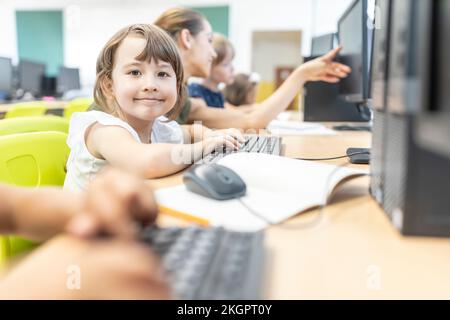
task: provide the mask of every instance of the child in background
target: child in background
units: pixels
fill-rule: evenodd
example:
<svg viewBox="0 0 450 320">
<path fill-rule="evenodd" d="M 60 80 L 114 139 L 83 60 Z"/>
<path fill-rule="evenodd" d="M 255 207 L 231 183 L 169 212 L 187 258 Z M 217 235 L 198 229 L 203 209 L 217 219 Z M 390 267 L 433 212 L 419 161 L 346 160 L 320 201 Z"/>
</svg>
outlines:
<svg viewBox="0 0 450 320">
<path fill-rule="evenodd" d="M 189 96 L 195 98 L 202 98 L 208 107 L 224 108 L 225 104 L 224 96 L 218 87 L 222 84 L 228 85 L 232 83 L 234 78 L 234 69 L 232 64 L 235 54 L 233 46 L 225 36 L 215 33 L 213 36 L 213 46 L 217 55 L 212 63 L 210 75 L 208 78 L 203 79 L 201 83 L 192 83 L 188 86 L 189 90 Z"/>
<path fill-rule="evenodd" d="M 208 107 L 232 109 L 240 111 L 249 114 L 260 105 L 265 105 L 266 108 L 279 108 L 280 104 L 283 106 L 283 110 L 287 108 L 289 104 L 283 105 L 287 100 L 282 101 L 276 94 L 272 95 L 277 98 L 268 99 L 259 104 L 255 103 L 256 89 L 256 84 L 250 82 L 250 76 L 244 74 L 240 74 L 238 79 L 235 79 L 233 64 L 232 63 L 235 56 L 235 51 L 231 42 L 223 35 L 214 32 L 212 44 L 217 56 L 212 62 L 211 71 L 208 77 L 203 79 L 200 83 L 193 83 L 189 85 L 189 96 L 193 98 L 199 98 L 203 100 Z M 221 85 L 226 85 L 222 92 L 220 89 Z M 293 86 L 294 82 L 288 85 Z M 227 98 L 225 96 L 226 92 Z"/>
<path fill-rule="evenodd" d="M 244 110 L 251 110 L 252 106 L 255 102 L 257 90 L 258 82 L 257 75 L 253 74 L 249 75 L 244 73 L 239 73 L 234 76 L 233 82 L 229 84 L 224 88 L 223 92 L 225 100 L 225 108 L 238 108 Z"/>
<path fill-rule="evenodd" d="M 67 172 L 64 188 L 72 190 L 82 190 L 100 169 L 109 164 L 144 178 L 157 178 L 178 172 L 215 149 L 224 146 L 230 149 L 238 149 L 244 140 L 243 136 L 236 130 L 217 132 L 198 130 L 193 126 L 182 127 L 172 120 L 179 115 L 181 104 L 185 101 L 183 83 L 183 68 L 177 48 L 170 36 L 156 26 L 144 24 L 137 24 L 122 29 L 109 40 L 101 52 L 97 62 L 97 75 L 94 93 L 95 103 L 100 110 L 73 114 L 67 143 L 72 150 L 67 165 Z M 187 162 L 179 159 L 190 159 Z"/>
<path fill-rule="evenodd" d="M 297 67 L 283 83 L 270 97 L 259 103 L 247 113 L 238 109 L 208 108 L 204 100 L 191 97 L 188 103 L 184 103 L 181 115 L 176 121 L 182 124 L 198 121 L 211 128 L 227 128 L 234 127 L 246 130 L 264 128 L 282 112 L 286 109 L 306 83 L 310 81 L 323 81 L 333 83 L 339 82 L 341 78 L 345 78 L 351 71 L 349 67 L 333 61 L 342 48 L 336 48 L 325 55 Z M 186 80 L 192 77 L 208 78 L 211 71 L 211 63 L 217 55 L 212 45 L 212 27 L 208 20 L 200 13 L 188 8 L 173 8 L 164 12 L 156 19 L 155 24 L 170 34 L 175 41 L 182 57 Z"/>
</svg>

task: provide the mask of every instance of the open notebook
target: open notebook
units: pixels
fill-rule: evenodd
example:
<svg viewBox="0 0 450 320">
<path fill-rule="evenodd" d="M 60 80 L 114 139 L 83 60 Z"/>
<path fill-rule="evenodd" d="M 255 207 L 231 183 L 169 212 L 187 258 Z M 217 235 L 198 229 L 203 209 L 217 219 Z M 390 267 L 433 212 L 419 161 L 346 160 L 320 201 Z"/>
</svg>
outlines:
<svg viewBox="0 0 450 320">
<path fill-rule="evenodd" d="M 334 189 L 342 180 L 367 174 L 369 171 L 346 168 L 339 168 L 335 166 L 258 153 L 236 153 L 223 158 L 218 163 L 235 171 L 245 182 L 247 186 L 247 194 L 242 199 L 246 205 L 272 223 L 279 223 L 290 217 L 314 207 L 322 205 Z M 210 225 L 221 226 L 231 230 L 242 231 L 256 231 L 267 227 L 268 223 L 252 214 L 237 200 L 218 201 L 192 193 L 186 189 L 184 185 L 156 190 L 156 198 L 161 207 L 163 212 L 180 216 L 186 215 L 200 222 L 208 221 Z"/>
</svg>

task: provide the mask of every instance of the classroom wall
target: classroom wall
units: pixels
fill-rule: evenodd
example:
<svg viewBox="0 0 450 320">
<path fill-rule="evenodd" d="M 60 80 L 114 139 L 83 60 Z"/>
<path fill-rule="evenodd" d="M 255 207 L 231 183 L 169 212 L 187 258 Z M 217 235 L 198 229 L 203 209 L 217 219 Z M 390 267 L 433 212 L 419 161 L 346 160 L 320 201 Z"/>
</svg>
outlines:
<svg viewBox="0 0 450 320">
<path fill-rule="evenodd" d="M 309 55 L 311 37 L 318 34 L 335 31 L 337 19 L 352 0 L 219 0 L 154 0 L 150 1 L 142 0 L 99 0 L 95 1 L 85 0 L 41 0 L 37 2 L 33 0 L 0 0 L 0 54 L 17 58 L 17 44 L 14 11 L 20 9 L 34 9 L 38 10 L 55 9 L 64 9 L 64 59 L 67 66 L 81 68 L 81 79 L 84 86 L 92 86 L 95 80 L 95 62 L 99 51 L 108 38 L 121 27 L 127 24 L 140 22 L 145 23 L 151 22 L 167 8 L 178 5 L 191 6 L 219 6 L 228 5 L 230 9 L 229 37 L 238 50 L 235 61 L 235 70 L 247 72 L 251 71 L 251 37 L 253 31 L 303 30 L 302 55 Z"/>
</svg>

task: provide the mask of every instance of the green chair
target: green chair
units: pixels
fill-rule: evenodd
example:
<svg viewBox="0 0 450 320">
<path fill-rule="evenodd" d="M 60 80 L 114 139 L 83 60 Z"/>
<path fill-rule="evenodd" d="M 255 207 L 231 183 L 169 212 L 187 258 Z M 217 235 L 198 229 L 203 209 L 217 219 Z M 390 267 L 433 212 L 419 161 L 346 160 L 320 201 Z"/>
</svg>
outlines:
<svg viewBox="0 0 450 320">
<path fill-rule="evenodd" d="M 38 116 L 36 117 L 23 117 L 0 120 L 0 136 L 5 135 L 21 133 L 35 132 L 48 131 L 56 131 L 61 132 L 68 133 L 69 127 L 69 120 L 67 119 L 55 116 Z"/>
<path fill-rule="evenodd" d="M 13 105 L 8 109 L 5 115 L 5 119 L 12 118 L 21 117 L 36 116 L 40 116 L 44 115 L 47 109 L 47 105 L 44 102 L 38 101 L 35 102 L 21 103 Z"/>
<path fill-rule="evenodd" d="M 70 150 L 66 144 L 67 134 L 60 132 L 34 132 L 32 133 L 16 134 L 0 136 L 0 182 L 20 186 L 32 187 L 47 186 L 63 186 L 66 171 L 65 166 Z M 8 258 L 19 254 L 36 246 L 36 244 L 21 238 L 20 237 L 0 237 L 0 259 Z"/>
<path fill-rule="evenodd" d="M 78 112 L 84 112 L 88 110 L 88 109 L 94 101 L 92 98 L 77 98 L 71 101 L 65 106 L 63 114 L 64 117 L 70 119 L 73 113 Z"/>
</svg>

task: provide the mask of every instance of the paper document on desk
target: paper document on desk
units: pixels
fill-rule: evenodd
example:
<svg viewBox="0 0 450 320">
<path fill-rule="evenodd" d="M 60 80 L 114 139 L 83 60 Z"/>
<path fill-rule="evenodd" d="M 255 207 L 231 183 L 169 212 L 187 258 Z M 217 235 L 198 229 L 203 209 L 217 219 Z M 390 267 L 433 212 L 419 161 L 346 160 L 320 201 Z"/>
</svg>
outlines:
<svg viewBox="0 0 450 320">
<path fill-rule="evenodd" d="M 368 174 L 368 170 L 360 170 L 348 168 L 340 168 L 337 172 L 335 166 L 258 153 L 236 153 L 223 158 L 218 163 L 235 171 L 245 182 L 247 186 L 247 194 L 242 199 L 251 209 L 273 223 L 279 223 L 299 213 L 324 204 L 336 185 L 344 179 Z M 267 222 L 255 216 L 237 200 L 218 201 L 192 193 L 186 189 L 184 185 L 156 190 L 156 197 L 159 205 L 181 213 L 207 220 L 214 226 L 222 226 L 230 230 L 243 231 L 255 231 L 260 230 L 268 226 Z"/>
<path fill-rule="evenodd" d="M 270 122 L 267 128 L 271 134 L 278 135 L 334 135 L 337 133 L 332 130 L 327 128 L 323 125 L 318 123 L 311 123 L 295 121 L 284 121 L 274 120 Z"/>
<path fill-rule="evenodd" d="M 294 112 L 292 111 L 286 111 L 279 113 L 276 118 L 277 120 L 282 121 L 287 121 L 291 120 L 294 114 Z"/>
</svg>

